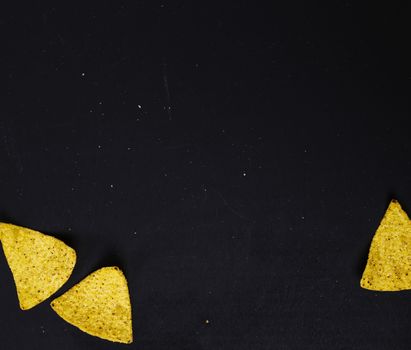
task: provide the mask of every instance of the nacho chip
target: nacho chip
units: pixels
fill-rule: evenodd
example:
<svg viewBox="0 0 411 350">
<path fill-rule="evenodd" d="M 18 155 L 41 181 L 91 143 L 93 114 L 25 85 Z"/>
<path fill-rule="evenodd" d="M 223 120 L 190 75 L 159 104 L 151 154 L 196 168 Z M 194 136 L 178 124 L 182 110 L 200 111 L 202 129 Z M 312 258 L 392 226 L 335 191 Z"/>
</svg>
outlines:
<svg viewBox="0 0 411 350">
<path fill-rule="evenodd" d="M 360 283 L 361 287 L 366 289 L 382 291 L 395 291 L 407 289 L 411 289 L 411 222 L 406 213 L 396 200 L 392 200 L 373 238 L 369 252 L 367 264 Z"/>
<path fill-rule="evenodd" d="M 132 331 L 131 308 L 129 293 L 126 278 L 118 267 L 103 267 L 88 276 L 61 296 L 52 301 L 51 306 L 58 315 L 66 321 L 87 333 L 113 342 L 128 343 L 132 343 Z"/>
<path fill-rule="evenodd" d="M 5 256 L 13 275 L 15 283 L 20 306 L 23 311 L 31 308 L 42 302 L 53 294 L 67 281 L 71 274 L 76 261 L 76 254 L 74 250 L 59 240 L 51 236 L 29 229 L 10 224 L 0 223 L 0 238 Z"/>
</svg>

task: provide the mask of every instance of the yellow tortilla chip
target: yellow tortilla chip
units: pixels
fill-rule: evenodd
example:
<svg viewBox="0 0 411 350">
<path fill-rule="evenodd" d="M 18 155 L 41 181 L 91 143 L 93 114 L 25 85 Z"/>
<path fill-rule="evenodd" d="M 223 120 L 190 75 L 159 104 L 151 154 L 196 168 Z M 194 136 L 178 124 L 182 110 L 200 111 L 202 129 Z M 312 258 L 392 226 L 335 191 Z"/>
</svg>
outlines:
<svg viewBox="0 0 411 350">
<path fill-rule="evenodd" d="M 0 238 L 5 256 L 12 272 L 15 283 L 20 306 L 23 311 L 31 308 L 42 302 L 53 294 L 67 281 L 71 274 L 76 261 L 76 254 L 74 250 L 61 241 L 53 237 L 30 229 L 17 226 L 10 224 L 0 223 Z"/>
<path fill-rule="evenodd" d="M 118 267 L 103 267 L 88 276 L 61 296 L 52 301 L 51 306 L 58 315 L 66 321 L 87 333 L 110 341 L 124 343 L 133 343 L 132 330 L 131 307 L 127 282 L 125 277 Z"/>
<path fill-rule="evenodd" d="M 382 291 L 395 291 L 407 289 L 411 289 L 411 222 L 406 213 L 396 200 L 392 200 L 373 238 L 369 252 L 367 264 L 360 283 L 361 287 L 366 289 Z"/>
</svg>

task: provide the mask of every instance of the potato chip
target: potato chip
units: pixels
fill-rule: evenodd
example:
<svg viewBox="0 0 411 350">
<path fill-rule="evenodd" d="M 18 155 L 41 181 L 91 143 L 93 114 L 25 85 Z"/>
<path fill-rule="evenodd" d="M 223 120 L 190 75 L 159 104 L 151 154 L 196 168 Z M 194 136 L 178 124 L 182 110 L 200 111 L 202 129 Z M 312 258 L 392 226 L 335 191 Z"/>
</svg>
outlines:
<svg viewBox="0 0 411 350">
<path fill-rule="evenodd" d="M 42 302 L 53 294 L 67 281 L 71 274 L 76 261 L 76 254 L 74 250 L 61 241 L 53 237 L 30 229 L 17 226 L 10 224 L 0 223 L 0 237 L 6 259 L 12 272 L 15 283 L 20 306 L 23 311 L 31 308 Z"/>
<path fill-rule="evenodd" d="M 396 200 L 392 200 L 373 238 L 369 252 L 367 264 L 360 283 L 361 287 L 366 289 L 382 291 L 395 291 L 407 289 L 411 289 L 411 222 L 406 213 Z"/>
<path fill-rule="evenodd" d="M 52 301 L 51 305 L 55 312 L 66 321 L 87 333 L 113 342 L 128 343 L 132 343 L 132 331 L 131 308 L 129 293 L 126 278 L 118 267 L 103 267 L 88 276 L 61 296 Z"/>
</svg>

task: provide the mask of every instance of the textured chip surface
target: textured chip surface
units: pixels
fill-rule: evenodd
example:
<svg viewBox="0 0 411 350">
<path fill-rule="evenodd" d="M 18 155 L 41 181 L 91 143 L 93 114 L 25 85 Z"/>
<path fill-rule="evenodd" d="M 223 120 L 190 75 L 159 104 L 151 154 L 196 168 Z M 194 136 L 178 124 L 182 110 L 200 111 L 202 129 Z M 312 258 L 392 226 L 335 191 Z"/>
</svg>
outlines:
<svg viewBox="0 0 411 350">
<path fill-rule="evenodd" d="M 0 223 L 0 238 L 5 256 L 13 276 L 21 309 L 26 310 L 31 308 L 45 300 L 53 294 L 67 281 L 71 274 L 76 261 L 76 254 L 74 250 L 58 239 L 27 228 L 20 227 L 12 224 Z"/>
<path fill-rule="evenodd" d="M 369 252 L 367 264 L 360 283 L 361 287 L 366 289 L 382 291 L 395 291 L 407 289 L 411 289 L 411 222 L 405 211 L 404 211 L 396 200 L 392 200 L 373 238 Z"/>
<path fill-rule="evenodd" d="M 57 314 L 69 323 L 77 327 L 81 330 L 91 335 L 115 342 L 128 343 L 132 343 L 132 331 L 131 308 L 129 293 L 126 279 L 124 275 L 118 267 L 103 267 L 88 276 L 61 296 L 52 301 L 51 305 Z"/>
</svg>

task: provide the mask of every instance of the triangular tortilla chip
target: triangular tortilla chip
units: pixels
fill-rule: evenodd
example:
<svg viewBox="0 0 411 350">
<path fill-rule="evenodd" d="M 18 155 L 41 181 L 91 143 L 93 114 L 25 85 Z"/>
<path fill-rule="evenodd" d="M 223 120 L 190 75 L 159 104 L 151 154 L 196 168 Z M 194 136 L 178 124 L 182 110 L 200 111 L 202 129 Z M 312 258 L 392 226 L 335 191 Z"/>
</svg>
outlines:
<svg viewBox="0 0 411 350">
<path fill-rule="evenodd" d="M 69 323 L 77 327 L 81 330 L 91 335 L 115 342 L 126 343 L 132 343 L 132 332 L 131 307 L 127 282 L 125 277 L 118 267 L 103 267 L 88 276 L 61 296 L 52 301 L 51 306 L 57 314 Z"/>
<path fill-rule="evenodd" d="M 411 289 L 411 222 L 406 213 L 396 200 L 392 200 L 373 238 L 369 252 L 367 264 L 360 283 L 361 287 L 366 289 L 382 291 L 395 291 L 407 289 Z"/>
<path fill-rule="evenodd" d="M 71 274 L 76 261 L 76 254 L 74 250 L 61 241 L 51 236 L 29 229 L 10 224 L 0 223 L 0 238 L 5 256 L 12 272 L 15 283 L 20 306 L 23 311 L 31 308 L 42 302 L 53 294 L 67 281 Z"/>
</svg>

